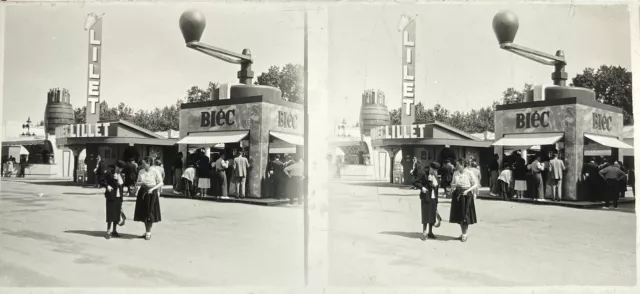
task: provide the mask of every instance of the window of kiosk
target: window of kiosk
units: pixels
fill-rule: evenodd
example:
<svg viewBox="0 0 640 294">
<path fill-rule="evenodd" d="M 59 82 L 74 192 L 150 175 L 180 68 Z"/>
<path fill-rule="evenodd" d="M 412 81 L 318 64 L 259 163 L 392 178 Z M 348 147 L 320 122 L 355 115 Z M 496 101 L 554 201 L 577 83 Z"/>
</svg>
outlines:
<svg viewBox="0 0 640 294">
<path fill-rule="evenodd" d="M 551 154 L 558 154 L 560 158 L 564 158 L 564 141 L 563 140 L 551 145 L 539 145 L 527 147 L 511 147 L 503 149 L 503 155 L 506 160 L 511 160 L 513 163 L 517 157 L 526 152 L 526 160 L 527 164 L 532 163 L 538 155 L 541 157 L 540 161 L 543 162 L 549 161 L 551 157 Z"/>
</svg>

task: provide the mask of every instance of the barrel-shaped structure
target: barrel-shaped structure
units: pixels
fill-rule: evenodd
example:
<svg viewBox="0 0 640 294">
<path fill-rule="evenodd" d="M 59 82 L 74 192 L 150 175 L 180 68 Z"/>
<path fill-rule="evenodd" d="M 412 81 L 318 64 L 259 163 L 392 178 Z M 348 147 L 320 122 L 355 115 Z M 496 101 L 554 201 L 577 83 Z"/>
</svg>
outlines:
<svg viewBox="0 0 640 294">
<path fill-rule="evenodd" d="M 362 103 L 360 113 L 360 127 L 361 133 L 365 136 L 370 136 L 371 129 L 381 126 L 386 126 L 390 124 L 390 117 L 388 109 L 385 103 L 385 97 L 383 92 L 370 90 L 364 92 L 362 95 Z"/>
<path fill-rule="evenodd" d="M 68 90 L 64 89 L 51 89 L 48 94 L 47 102 L 44 115 L 45 129 L 46 133 L 50 135 L 55 135 L 55 129 L 59 126 L 73 124 L 75 120 L 73 107 L 70 102 L 70 96 Z"/>
</svg>

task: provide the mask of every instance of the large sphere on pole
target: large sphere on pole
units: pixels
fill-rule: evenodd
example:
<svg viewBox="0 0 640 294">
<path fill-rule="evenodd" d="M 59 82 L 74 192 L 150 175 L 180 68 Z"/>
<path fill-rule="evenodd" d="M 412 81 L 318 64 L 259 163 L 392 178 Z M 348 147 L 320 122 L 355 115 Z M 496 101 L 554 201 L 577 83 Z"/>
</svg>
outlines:
<svg viewBox="0 0 640 294">
<path fill-rule="evenodd" d="M 518 18 L 516 14 L 510 11 L 500 11 L 494 16 L 493 21 L 493 29 L 499 44 L 512 43 L 514 40 L 519 27 L 519 22 Z"/>
<path fill-rule="evenodd" d="M 195 9 L 191 9 L 184 12 L 181 16 L 179 22 L 180 29 L 184 38 L 186 43 L 195 42 L 199 42 L 201 38 L 206 25 L 206 19 L 203 13 Z"/>
</svg>

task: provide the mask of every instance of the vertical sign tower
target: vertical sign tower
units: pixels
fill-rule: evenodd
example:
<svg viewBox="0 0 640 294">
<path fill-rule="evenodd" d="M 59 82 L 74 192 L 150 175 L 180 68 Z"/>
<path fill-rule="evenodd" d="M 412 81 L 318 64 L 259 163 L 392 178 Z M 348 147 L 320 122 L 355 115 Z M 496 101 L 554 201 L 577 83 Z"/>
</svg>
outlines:
<svg viewBox="0 0 640 294">
<path fill-rule="evenodd" d="M 399 24 L 398 29 L 402 34 L 402 96 L 401 125 L 405 128 L 401 131 L 406 134 L 410 132 L 410 128 L 406 127 L 415 123 L 415 76 L 416 62 L 415 58 L 416 34 L 416 19 L 404 13 L 401 18 Z M 414 155 L 414 148 L 409 146 L 402 146 L 401 150 L 402 154 L 402 158 L 401 163 L 403 167 L 403 183 L 410 183 L 412 179 L 410 172 L 412 168 L 412 161 L 411 159 Z"/>
<path fill-rule="evenodd" d="M 402 15 L 398 29 L 402 34 L 402 100 L 401 123 L 403 125 L 410 125 L 414 123 L 415 119 L 414 109 L 415 101 L 415 60 L 416 22 L 415 17 L 411 17 L 407 15 Z"/>
<path fill-rule="evenodd" d="M 85 22 L 85 29 L 89 34 L 88 59 L 88 75 L 87 90 L 86 123 L 90 125 L 93 124 L 97 124 L 100 119 L 100 103 L 101 81 L 101 66 L 102 44 L 102 26 L 103 14 L 100 16 L 94 13 L 89 13 Z"/>
</svg>

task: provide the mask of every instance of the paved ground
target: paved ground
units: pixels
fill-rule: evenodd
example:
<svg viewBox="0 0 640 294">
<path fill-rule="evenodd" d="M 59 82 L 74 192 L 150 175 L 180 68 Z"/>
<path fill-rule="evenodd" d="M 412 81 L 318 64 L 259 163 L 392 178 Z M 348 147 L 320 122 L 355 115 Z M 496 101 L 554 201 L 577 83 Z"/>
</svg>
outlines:
<svg viewBox="0 0 640 294">
<path fill-rule="evenodd" d="M 142 224 L 129 221 L 119 230 L 124 238 L 107 240 L 103 238 L 106 229 L 104 221 L 104 199 L 98 189 L 64 186 L 59 183 L 23 183 L 2 180 L 0 188 L 0 286 L 18 286 L 139 287 L 254 285 L 267 286 L 301 286 L 303 279 L 303 237 L 302 210 L 298 208 L 272 207 L 181 199 L 161 199 L 163 221 L 154 227 L 152 241 L 134 238 L 145 232 Z M 128 216 L 133 217 L 134 198 L 127 198 L 123 209 Z"/>
<path fill-rule="evenodd" d="M 630 204 L 616 211 L 596 209 L 581 209 L 487 200 L 478 200 L 476 206 L 479 223 L 470 227 L 466 244 L 454 239 L 460 235 L 459 225 L 444 223 L 435 233 L 439 239 L 423 241 L 419 239 L 421 229 L 419 200 L 416 191 L 383 183 L 350 183 L 335 183 L 330 189 L 329 236 L 330 282 L 332 286 L 511 286 L 610 285 L 630 286 L 636 284 L 636 217 Z M 439 211 L 444 219 L 448 221 L 450 205 L 449 200 L 440 200 Z"/>
</svg>

